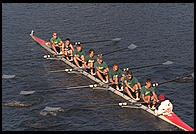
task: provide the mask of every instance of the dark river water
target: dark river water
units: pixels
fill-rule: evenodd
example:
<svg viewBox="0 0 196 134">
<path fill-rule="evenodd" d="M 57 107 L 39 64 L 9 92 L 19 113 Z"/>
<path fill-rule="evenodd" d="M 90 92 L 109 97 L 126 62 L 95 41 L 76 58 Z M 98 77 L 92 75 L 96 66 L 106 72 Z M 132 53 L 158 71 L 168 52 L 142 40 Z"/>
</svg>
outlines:
<svg viewBox="0 0 196 134">
<path fill-rule="evenodd" d="M 69 74 L 65 72 L 57 73 L 48 73 L 49 70 L 59 70 L 69 67 L 60 61 L 54 60 L 47 60 L 41 57 L 47 52 L 33 41 L 29 35 L 32 29 L 35 31 L 35 35 L 43 39 L 48 40 L 52 37 L 52 32 L 57 32 L 60 38 L 64 40 L 68 37 L 73 41 L 85 41 L 104 40 L 118 38 L 122 39 L 118 42 L 108 42 L 84 44 L 83 49 L 87 53 L 90 48 L 95 49 L 96 53 L 106 53 L 123 48 L 127 51 L 120 51 L 111 54 L 104 57 L 104 61 L 111 67 L 113 62 L 119 62 L 121 68 L 128 67 L 134 67 L 171 61 L 175 62 L 170 65 L 163 65 L 140 69 L 133 70 L 133 73 L 144 86 L 146 77 L 150 77 L 154 81 L 161 82 L 188 73 L 194 72 L 194 4 L 179 3 L 161 4 L 157 3 L 151 4 L 140 3 L 136 4 L 132 3 L 87 3 L 83 4 L 79 3 L 56 4 L 54 3 L 30 4 L 3 3 L 2 6 L 2 129 L 6 131 L 28 130 L 45 130 L 43 131 L 73 130 L 80 131 L 85 130 L 106 131 L 104 130 L 121 131 L 179 131 L 179 129 L 152 115 L 140 109 L 123 108 L 116 106 L 100 106 L 98 105 L 117 104 L 124 101 L 122 98 L 108 91 L 98 90 L 93 90 L 89 88 L 84 88 L 76 90 L 62 90 L 50 92 L 45 92 L 35 93 L 31 95 L 21 95 L 19 91 L 26 90 L 31 90 L 36 91 L 61 87 L 75 86 L 92 84 L 94 82 L 79 74 Z M 190 80 L 172 82 L 162 85 L 156 88 L 157 95 L 161 93 L 171 100 L 174 107 L 173 111 L 185 122 L 194 128 L 194 77 Z M 39 113 L 46 107 L 61 107 L 63 110 L 46 115 Z M 5 103 L 18 103 L 16 102 L 28 104 L 26 107 L 6 106 Z M 137 48 L 133 50 L 125 48 L 133 43 Z M 94 105 L 94 107 L 84 108 L 80 107 L 90 105 Z M 21 60 L 24 58 L 30 58 L 27 60 Z"/>
</svg>

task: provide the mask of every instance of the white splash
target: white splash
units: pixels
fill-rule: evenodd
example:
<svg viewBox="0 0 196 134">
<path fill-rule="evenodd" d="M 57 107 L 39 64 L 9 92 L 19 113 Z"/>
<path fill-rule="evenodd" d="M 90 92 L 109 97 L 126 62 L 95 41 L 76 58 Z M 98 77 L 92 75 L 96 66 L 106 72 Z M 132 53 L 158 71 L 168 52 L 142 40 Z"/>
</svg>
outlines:
<svg viewBox="0 0 196 134">
<path fill-rule="evenodd" d="M 117 38 L 113 39 L 113 41 L 120 41 L 122 39 L 120 38 Z"/>
<path fill-rule="evenodd" d="M 47 116 L 45 115 L 49 115 L 56 116 L 57 114 L 57 112 L 64 112 L 64 110 L 60 107 L 45 107 L 44 109 L 40 111 L 40 115 Z"/>
<path fill-rule="evenodd" d="M 15 77 L 15 75 L 9 75 L 3 74 L 2 77 L 2 79 L 10 79 Z"/>
<path fill-rule="evenodd" d="M 136 48 L 137 46 L 133 44 L 132 44 L 128 46 L 128 49 L 132 49 L 132 50 Z"/>
<path fill-rule="evenodd" d="M 191 75 L 194 79 L 194 71 Z"/>
<path fill-rule="evenodd" d="M 172 61 L 168 61 L 162 64 L 167 65 L 173 64 L 173 62 Z"/>
<path fill-rule="evenodd" d="M 60 107 L 50 107 L 46 106 L 43 110 L 51 112 L 58 111 L 62 111 L 64 110 Z"/>
</svg>

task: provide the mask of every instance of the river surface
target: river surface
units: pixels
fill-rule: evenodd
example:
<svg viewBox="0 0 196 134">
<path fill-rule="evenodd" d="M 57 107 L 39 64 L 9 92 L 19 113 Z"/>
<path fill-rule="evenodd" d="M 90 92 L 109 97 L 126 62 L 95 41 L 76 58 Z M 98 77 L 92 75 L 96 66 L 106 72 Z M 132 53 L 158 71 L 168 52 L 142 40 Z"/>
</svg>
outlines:
<svg viewBox="0 0 196 134">
<path fill-rule="evenodd" d="M 113 42 L 91 43 L 83 45 L 83 50 L 87 53 L 90 48 L 95 49 L 96 53 L 105 53 L 117 50 L 123 48 L 127 50 L 113 53 L 104 57 L 104 61 L 111 67 L 114 61 L 119 62 L 121 68 L 130 67 L 128 68 L 171 61 L 175 62 L 170 65 L 163 65 L 140 69 L 131 70 L 143 86 L 147 77 L 151 77 L 152 81 L 161 82 L 188 73 L 194 72 L 194 4 L 178 3 L 163 4 L 155 3 L 151 4 L 141 3 L 87 3 L 83 4 L 79 3 L 67 3 L 63 4 L 47 3 L 19 3 L 3 3 L 2 6 L 2 129 L 5 131 L 9 130 L 14 131 L 23 130 L 28 131 L 32 130 L 55 131 L 79 131 L 88 130 L 103 131 L 107 130 L 116 131 L 179 131 L 181 130 L 140 109 L 122 108 L 118 106 L 105 106 L 108 104 L 117 104 L 124 101 L 122 98 L 108 91 L 98 90 L 93 90 L 89 88 L 84 88 L 76 90 L 63 90 L 47 92 L 37 92 L 31 95 L 21 95 L 20 91 L 26 90 L 31 91 L 38 91 L 60 87 L 78 86 L 92 84 L 94 82 L 79 74 L 69 74 L 64 72 L 58 73 L 48 73 L 49 70 L 58 70 L 70 67 L 60 61 L 54 60 L 46 60 L 42 56 L 48 53 L 32 40 L 29 34 L 31 30 L 35 30 L 35 35 L 43 39 L 48 40 L 52 37 L 52 32 L 57 32 L 60 38 L 64 40 L 68 37 L 73 41 L 88 41 L 103 40 L 121 38 L 120 42 Z M 171 100 L 174 107 L 174 111 L 181 119 L 192 127 L 194 127 L 194 79 L 186 81 L 171 82 L 160 86 L 156 88 L 157 95 L 161 93 Z M 52 112 L 47 115 L 39 114 L 46 107 L 63 108 L 57 112 Z M 5 103 L 24 103 L 28 106 L 6 106 Z M 138 46 L 134 50 L 126 48 L 132 44 Z M 89 105 L 94 105 L 94 107 L 81 108 Z"/>
</svg>

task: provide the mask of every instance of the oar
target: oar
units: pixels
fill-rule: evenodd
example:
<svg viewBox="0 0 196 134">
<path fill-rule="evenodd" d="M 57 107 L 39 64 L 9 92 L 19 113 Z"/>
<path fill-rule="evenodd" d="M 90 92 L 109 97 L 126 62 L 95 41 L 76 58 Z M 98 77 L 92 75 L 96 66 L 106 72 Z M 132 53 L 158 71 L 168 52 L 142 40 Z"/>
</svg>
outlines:
<svg viewBox="0 0 196 134">
<path fill-rule="evenodd" d="M 21 75 L 16 76 L 17 78 L 20 77 L 26 77 L 26 76 L 38 74 L 38 75 L 50 73 L 55 73 L 64 72 L 68 72 L 68 74 L 70 70 L 73 71 L 70 69 L 64 69 L 62 70 L 52 70 L 45 72 L 47 71 L 41 72 L 37 72 L 29 73 Z M 3 79 L 3 76 L 2 77 Z"/>
<path fill-rule="evenodd" d="M 13 59 L 4 61 L 3 63 L 11 62 L 16 61 L 21 61 L 28 60 L 39 59 L 39 60 L 43 58 L 44 57 L 46 59 L 56 59 L 57 60 L 59 55 L 60 58 L 60 56 L 63 57 L 61 54 L 57 55 L 51 55 L 47 54 L 43 56 L 33 56 L 21 58 Z"/>
<path fill-rule="evenodd" d="M 39 59 L 43 58 L 40 56 L 37 56 L 33 57 L 28 57 L 15 59 L 7 60 L 2 63 L 4 63 L 16 61 L 21 61 L 28 60 Z"/>
<path fill-rule="evenodd" d="M 93 84 L 91 85 L 86 85 L 80 86 L 68 87 L 54 88 L 51 90 L 52 89 L 47 90 L 49 89 L 34 91 L 21 91 L 20 94 L 25 95 L 29 95 L 34 93 L 37 92 L 37 93 L 49 91 L 65 90 L 72 89 L 77 89 L 90 87 L 91 88 L 99 86 L 97 84 Z"/>
<path fill-rule="evenodd" d="M 136 69 L 140 69 L 143 68 L 156 66 L 163 65 L 169 65 L 175 63 L 171 61 L 165 61 L 167 62 L 153 64 L 140 66 L 131 68 L 130 70 Z M 128 68 L 127 70 L 129 70 Z"/>
<path fill-rule="evenodd" d="M 82 71 L 86 71 L 85 70 L 84 68 L 72 68 L 74 69 L 70 68 L 71 69 L 67 68 L 64 68 L 66 69 L 58 70 L 52 70 L 45 72 L 45 71 L 43 72 L 39 72 L 29 73 L 17 76 L 18 77 L 25 77 L 30 75 L 39 74 L 53 73 L 65 72 L 72 73 L 70 72 L 75 73 Z M 6 79 L 6 75 L 4 76 L 3 74 L 2 77 L 3 79 L 5 77 Z M 11 76 L 12 78 L 12 75 Z M 14 76 L 15 78 L 15 75 Z"/>
<path fill-rule="evenodd" d="M 102 40 L 91 41 L 83 42 L 75 42 L 75 44 L 79 44 L 77 43 L 81 44 L 80 43 L 82 44 L 95 43 L 103 42 L 114 41 L 116 42 L 121 40 L 121 38 L 113 38 L 115 39 Z"/>
<path fill-rule="evenodd" d="M 182 78 L 190 76 L 194 78 L 194 71 L 193 73 L 181 76 L 177 77 L 173 79 L 171 79 L 161 82 L 157 82 L 152 85 L 153 87 L 157 87 L 157 86 L 171 82 L 173 82 L 177 80 L 182 79 Z"/>
<path fill-rule="evenodd" d="M 127 103 L 125 102 L 122 102 L 118 103 L 114 103 L 106 104 L 102 104 L 96 103 L 85 106 L 73 106 L 65 109 L 71 110 L 69 109 L 76 109 L 87 108 L 100 107 L 113 106 L 121 106 L 122 107 L 127 105 Z"/>
<path fill-rule="evenodd" d="M 113 53 L 121 51 L 121 52 L 127 50 L 132 50 L 136 48 L 137 46 L 133 44 L 132 44 L 128 46 L 120 49 L 109 52 L 102 54 L 103 56 Z"/>
</svg>

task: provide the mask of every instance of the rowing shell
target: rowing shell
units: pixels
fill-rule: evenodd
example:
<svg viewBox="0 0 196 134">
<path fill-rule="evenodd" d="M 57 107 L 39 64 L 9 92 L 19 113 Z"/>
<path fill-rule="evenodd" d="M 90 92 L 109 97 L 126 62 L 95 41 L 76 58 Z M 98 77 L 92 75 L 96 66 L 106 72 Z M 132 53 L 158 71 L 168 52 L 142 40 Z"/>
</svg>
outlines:
<svg viewBox="0 0 196 134">
<path fill-rule="evenodd" d="M 161 119 L 173 125 L 178 127 L 179 128 L 186 131 L 194 131 L 194 129 L 192 128 L 184 122 L 173 112 L 163 115 L 156 115 L 155 112 L 150 109 L 146 106 L 145 105 L 141 105 L 140 108 L 144 110 Z M 49 45 L 48 41 L 46 41 L 42 39 L 39 38 L 33 34 L 33 30 L 30 35 L 38 44 L 49 52 L 54 55 L 56 54 L 51 48 Z M 126 95 L 113 88 L 110 86 L 108 86 L 108 90 L 120 96 L 126 100 L 132 103 L 137 102 Z M 92 75 L 83 70 L 78 71 L 85 76 L 89 78 L 97 83 L 101 85 L 104 85 L 104 83 L 100 80 L 96 78 Z M 59 59 L 71 67 L 77 69 L 77 66 L 72 63 L 64 58 L 60 57 L 62 58 Z"/>
</svg>

